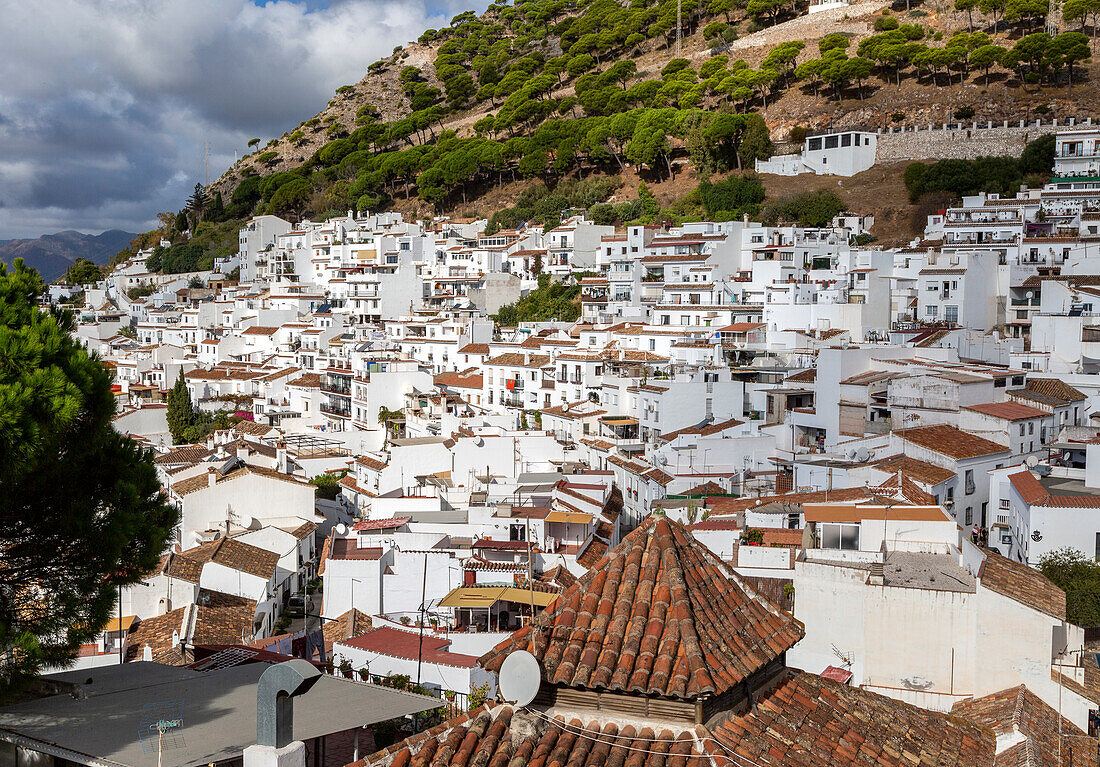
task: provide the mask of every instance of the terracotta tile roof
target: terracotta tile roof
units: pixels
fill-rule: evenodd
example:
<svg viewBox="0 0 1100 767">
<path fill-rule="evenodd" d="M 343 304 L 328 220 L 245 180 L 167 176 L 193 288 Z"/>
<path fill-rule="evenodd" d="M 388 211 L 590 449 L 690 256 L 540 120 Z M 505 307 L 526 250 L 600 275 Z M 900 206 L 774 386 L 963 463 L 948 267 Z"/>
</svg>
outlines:
<svg viewBox="0 0 1100 767">
<path fill-rule="evenodd" d="M 955 473 L 949 470 L 924 461 L 900 454 L 892 457 L 885 458 L 871 464 L 875 468 L 885 472 L 894 472 L 901 471 L 916 481 L 929 485 L 935 485 L 955 477 Z"/>
<path fill-rule="evenodd" d="M 375 561 L 381 559 L 383 552 L 382 547 L 359 547 L 356 540 L 348 538 L 328 538 L 322 554 L 324 558 L 336 560 L 358 560 Z"/>
<path fill-rule="evenodd" d="M 991 550 L 985 550 L 986 557 L 978 572 L 978 578 L 981 586 L 1043 613 L 1065 621 L 1066 609 L 1066 594 L 1057 586 L 1036 569 L 1009 559 Z"/>
<path fill-rule="evenodd" d="M 708 481 L 681 492 L 682 495 L 697 496 L 726 495 L 726 491 L 719 485 L 712 481 Z"/>
<path fill-rule="evenodd" d="M 232 644 L 249 642 L 253 637 L 254 633 L 253 623 L 256 611 L 256 602 L 240 597 L 212 592 L 203 592 L 199 599 L 205 599 L 205 603 L 197 605 L 191 642 L 195 644 Z"/>
<path fill-rule="evenodd" d="M 811 368 L 788 376 L 784 382 L 809 383 L 816 381 L 816 368 Z"/>
<path fill-rule="evenodd" d="M 549 363 L 550 359 L 549 355 L 537 355 L 533 354 L 528 357 L 527 355 L 515 352 L 508 352 L 486 360 L 483 364 L 488 365 L 508 367 L 541 368 Z"/>
<path fill-rule="evenodd" d="M 263 326 L 255 325 L 241 331 L 241 335 L 271 336 L 280 329 L 278 327 L 270 326 Z"/>
<path fill-rule="evenodd" d="M 273 428 L 273 427 L 256 423 L 247 419 L 240 420 L 232 427 L 232 431 L 242 435 L 261 436 L 267 435 Z"/>
<path fill-rule="evenodd" d="M 225 474 L 216 473 L 216 484 L 218 484 L 251 475 L 255 475 L 300 485 L 309 484 L 290 475 L 265 467 L 250 464 Z M 171 486 L 171 490 L 178 496 L 182 497 L 210 486 L 209 481 L 209 472 L 184 479 Z"/>
<path fill-rule="evenodd" d="M 497 672 L 507 653 L 519 648 L 533 652 L 542 662 L 544 678 L 548 683 L 690 699 L 723 692 L 780 656 L 804 635 L 802 625 L 743 584 L 740 578 L 678 523 L 653 516 L 623 540 L 533 622 L 481 658 L 484 668 Z"/>
<path fill-rule="evenodd" d="M 422 638 L 418 632 L 408 631 L 387 627 L 380 627 L 341 642 L 342 645 L 366 651 L 374 655 L 382 655 L 410 660 L 421 658 L 428 663 L 463 668 L 472 668 L 477 662 L 477 657 L 460 653 L 446 651 L 451 643 L 449 639 L 432 636 L 426 631 Z"/>
<path fill-rule="evenodd" d="M 600 562 L 607 552 L 610 547 L 609 541 L 593 532 L 582 545 L 581 549 L 577 555 L 577 563 L 586 568 L 590 569 Z"/>
<path fill-rule="evenodd" d="M 204 445 L 196 444 L 179 447 L 156 457 L 155 463 L 159 465 L 194 464 L 212 455 L 212 451 L 207 448 Z"/>
<path fill-rule="evenodd" d="M 975 411 L 992 417 L 1010 421 L 1016 421 L 1046 416 L 1046 412 L 1020 403 L 1011 401 L 1005 401 L 964 406 L 964 409 Z"/>
<path fill-rule="evenodd" d="M 1055 495 L 1049 492 L 1029 470 L 1023 468 L 1021 471 L 1008 477 L 1013 486 L 1027 504 L 1035 506 L 1065 508 L 1100 508 L 1100 495 Z"/>
<path fill-rule="evenodd" d="M 171 655 L 179 656 L 178 652 L 173 653 L 173 632 L 181 639 L 185 636 L 183 621 L 188 605 L 160 615 L 142 620 L 128 636 L 126 652 L 127 661 L 141 660 L 146 646 L 150 648 L 152 655 L 152 660 L 177 665 L 164 656 Z"/>
<path fill-rule="evenodd" d="M 389 464 L 378 460 L 369 456 L 360 456 L 356 458 L 356 462 L 371 470 L 380 471 L 388 467 Z"/>
<path fill-rule="evenodd" d="M 353 525 L 353 530 L 362 532 L 367 531 L 390 530 L 396 529 L 402 527 L 411 520 L 411 516 L 398 517 L 383 519 L 364 520 L 357 522 Z"/>
<path fill-rule="evenodd" d="M 537 578 L 540 582 L 551 584 L 563 589 L 572 586 L 578 581 L 577 577 L 562 565 L 559 565 L 540 574 Z"/>
<path fill-rule="evenodd" d="M 259 577 L 270 578 L 274 575 L 279 558 L 278 553 L 261 548 L 230 538 L 223 538 L 183 551 L 182 556 L 201 564 L 211 562 Z"/>
<path fill-rule="evenodd" d="M 1020 743 L 1026 755 L 1020 760 L 1021 754 L 1005 751 L 997 756 L 997 765 L 1007 767 L 1052 767 L 1059 764 L 1069 767 L 1097 767 L 1097 742 L 1065 718 L 1060 719 L 1058 712 L 1022 684 L 979 698 L 970 698 L 956 703 L 951 710 L 952 715 L 990 729 L 997 737 L 1021 735 L 1026 739 Z M 1062 754 L 1058 754 L 1059 736 L 1062 742 Z"/>
<path fill-rule="evenodd" d="M 936 425 L 897 430 L 892 433 L 904 440 L 954 459 L 965 459 L 1010 452 L 1008 447 L 967 432 L 950 425 Z"/>
<path fill-rule="evenodd" d="M 489 344 L 485 343 L 470 343 L 457 350 L 460 354 L 476 354 L 487 355 L 490 353 Z"/>
<path fill-rule="evenodd" d="M 291 535 L 300 540 L 304 539 L 318 529 L 318 524 L 311 521 L 306 521 L 303 524 L 291 531 Z"/>
<path fill-rule="evenodd" d="M 162 557 L 160 571 L 169 577 L 186 581 L 197 585 L 200 580 L 203 562 L 189 557 L 182 553 L 170 552 Z"/>
<path fill-rule="evenodd" d="M 360 635 L 373 628 L 371 617 L 353 608 L 333 620 L 325 621 L 322 629 L 326 644 L 349 639 Z"/>
<path fill-rule="evenodd" d="M 348 767 L 504 767 L 508 765 L 542 765 L 550 767 L 738 767 L 932 767 L 992 767 L 997 739 L 984 727 L 944 714 L 927 711 L 877 695 L 799 672 L 784 678 L 774 690 L 770 690 L 746 713 L 728 718 L 711 731 L 707 727 L 617 720 L 605 712 L 563 710 L 553 715 L 506 705 L 488 704 L 384 749 Z"/>
<path fill-rule="evenodd" d="M 737 755 L 733 763 L 745 762 L 763 767 L 848 767 L 852 765 L 870 765 L 918 767 L 992 766 L 997 741 L 989 731 L 980 726 L 799 671 L 781 682 L 774 691 L 756 701 L 748 713 L 732 717 L 713 729 L 717 742 Z"/>
<path fill-rule="evenodd" d="M 641 767 L 682 767 L 715 764 L 695 742 L 695 731 L 690 729 L 642 726 L 633 724 L 597 723 L 590 714 L 583 719 L 534 714 L 505 704 L 481 707 L 391 746 L 348 767 L 387 763 L 387 767 L 502 767 L 510 764 L 555 767 L 597 765 Z"/>
<path fill-rule="evenodd" d="M 307 373 L 295 379 L 287 382 L 286 386 L 294 386 L 304 388 L 320 388 L 320 373 Z"/>
<path fill-rule="evenodd" d="M 1029 378 L 1025 384 L 1025 389 L 1045 396 L 1054 399 L 1060 400 L 1062 404 L 1088 399 L 1085 394 L 1059 379 Z"/>
<path fill-rule="evenodd" d="M 827 491 L 823 490 L 819 491 L 792 493 L 761 497 L 731 498 L 708 498 L 707 504 L 716 515 L 726 515 L 771 503 L 798 506 L 809 503 L 860 501 L 869 499 L 871 495 L 865 487 L 839 488 Z"/>
<path fill-rule="evenodd" d="M 707 436 L 718 433 L 743 423 L 744 422 L 733 418 L 721 422 L 705 424 L 707 423 L 698 424 L 662 434 L 658 437 L 661 441 L 668 442 L 672 441 L 678 437 L 686 435 Z"/>
<path fill-rule="evenodd" d="M 480 373 L 468 374 L 450 372 L 436 375 L 432 381 L 438 386 L 443 386 L 459 388 L 464 388 L 481 389 L 483 385 L 483 377 Z"/>
</svg>

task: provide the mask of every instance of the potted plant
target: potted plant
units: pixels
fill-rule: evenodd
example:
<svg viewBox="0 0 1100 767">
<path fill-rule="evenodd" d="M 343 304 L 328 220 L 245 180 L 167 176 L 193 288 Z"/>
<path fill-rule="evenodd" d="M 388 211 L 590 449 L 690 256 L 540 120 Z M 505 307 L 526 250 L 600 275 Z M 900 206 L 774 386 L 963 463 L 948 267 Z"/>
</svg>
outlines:
<svg viewBox="0 0 1100 767">
<path fill-rule="evenodd" d="M 352 672 L 353 670 L 351 662 L 345 658 L 339 662 L 338 667 L 343 677 L 350 679 L 352 678 Z"/>
<path fill-rule="evenodd" d="M 361 668 L 357 672 L 361 681 L 365 682 L 369 682 L 370 676 L 368 668 Z"/>
<path fill-rule="evenodd" d="M 759 546 L 763 545 L 763 530 L 758 528 L 745 528 L 742 534 L 742 542 L 750 546 Z"/>
</svg>

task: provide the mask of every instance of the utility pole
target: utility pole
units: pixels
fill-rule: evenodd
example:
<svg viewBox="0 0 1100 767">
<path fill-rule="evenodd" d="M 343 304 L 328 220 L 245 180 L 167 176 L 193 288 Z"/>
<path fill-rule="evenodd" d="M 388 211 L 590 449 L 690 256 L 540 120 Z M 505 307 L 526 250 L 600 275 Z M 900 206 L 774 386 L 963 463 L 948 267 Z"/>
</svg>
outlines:
<svg viewBox="0 0 1100 767">
<path fill-rule="evenodd" d="M 676 56 L 677 58 L 681 57 L 682 24 L 681 22 L 682 16 L 682 0 L 677 0 L 677 21 Z"/>
<path fill-rule="evenodd" d="M 422 590 L 422 600 L 420 608 L 420 625 L 418 649 L 417 684 L 419 686 L 421 682 L 421 668 L 422 656 L 423 638 L 425 615 L 426 584 L 427 562 L 427 552 L 425 552 L 423 563 Z"/>
</svg>

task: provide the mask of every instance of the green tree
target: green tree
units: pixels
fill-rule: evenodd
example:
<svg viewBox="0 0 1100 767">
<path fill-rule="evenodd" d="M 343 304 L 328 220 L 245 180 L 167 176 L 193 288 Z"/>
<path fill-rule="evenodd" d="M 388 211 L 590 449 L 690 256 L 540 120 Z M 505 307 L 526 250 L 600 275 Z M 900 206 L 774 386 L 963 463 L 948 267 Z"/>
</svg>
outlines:
<svg viewBox="0 0 1100 767">
<path fill-rule="evenodd" d="M 979 7 L 983 14 L 993 17 L 994 25 L 994 35 L 998 32 L 999 19 L 1003 16 L 1006 5 L 1006 0 L 979 0 Z"/>
<path fill-rule="evenodd" d="M 62 277 L 61 282 L 68 285 L 85 285 L 94 283 L 103 279 L 103 274 L 101 268 L 88 259 L 82 257 L 77 259 L 74 263 L 70 265 Z"/>
<path fill-rule="evenodd" d="M 194 424 L 194 409 L 189 391 L 184 380 L 183 371 L 181 370 L 176 382 L 166 397 L 167 407 L 166 416 L 170 433 L 174 444 L 181 444 L 185 442 L 186 429 Z"/>
<path fill-rule="evenodd" d="M 0 447 L 0 633 L 0 697 L 11 692 L 43 666 L 63 666 L 72 661 L 80 644 L 91 642 L 110 618 L 120 586 L 136 583 L 156 565 L 178 521 L 178 513 L 161 492 L 151 454 L 112 427 L 116 408 L 109 370 L 72 338 L 73 320 L 65 311 L 44 312 L 37 305 L 44 288 L 40 275 L 17 258 L 10 269 L 0 267 Z"/>
<path fill-rule="evenodd" d="M 979 0 L 955 0 L 954 6 L 957 11 L 966 11 L 968 18 L 968 27 L 969 31 L 973 32 L 973 13 L 974 9 L 979 7 Z"/>
<path fill-rule="evenodd" d="M 343 477 L 343 472 L 340 477 L 337 474 L 325 472 L 310 479 L 309 482 L 316 487 L 316 497 L 328 500 L 335 500 L 340 491 L 339 479 Z"/>
<path fill-rule="evenodd" d="M 1059 35 L 1053 39 L 1048 50 L 1048 56 L 1057 58 L 1059 64 L 1067 66 L 1069 86 L 1072 86 L 1073 78 L 1073 68 L 1076 63 L 1087 60 L 1091 57 L 1091 50 L 1087 36 L 1080 32 L 1068 32 Z"/>
<path fill-rule="evenodd" d="M 1093 32 L 1095 37 L 1097 15 L 1100 14 L 1100 0 L 1066 0 L 1062 6 L 1063 17 L 1066 21 L 1071 22 L 1080 21 L 1080 31 L 1084 31 L 1090 16 L 1093 18 Z"/>
<path fill-rule="evenodd" d="M 1088 627 L 1100 625 L 1100 564 L 1076 549 L 1066 547 L 1049 553 L 1040 558 L 1039 567 L 1040 572 L 1066 593 L 1066 620 L 1074 624 Z"/>
<path fill-rule="evenodd" d="M 1004 57 L 1006 50 L 1003 46 L 990 44 L 977 47 L 970 55 L 970 64 L 975 67 L 982 69 L 986 84 L 988 84 L 988 74 L 989 70 L 994 64 L 998 64 Z"/>
</svg>

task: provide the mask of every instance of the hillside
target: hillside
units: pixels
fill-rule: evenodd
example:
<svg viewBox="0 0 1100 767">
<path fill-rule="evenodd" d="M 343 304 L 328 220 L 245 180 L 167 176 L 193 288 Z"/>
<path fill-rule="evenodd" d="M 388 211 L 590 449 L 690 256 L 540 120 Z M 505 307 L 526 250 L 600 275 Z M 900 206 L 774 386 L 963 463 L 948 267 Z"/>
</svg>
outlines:
<svg viewBox="0 0 1100 767">
<path fill-rule="evenodd" d="M 543 180 L 552 191 L 561 180 L 608 175 L 622 178 L 627 199 L 641 177 L 666 204 L 670 187 L 689 193 L 703 178 L 738 171 L 774 151 L 772 141 L 786 139 L 792 130 L 1013 119 L 1040 114 L 1062 117 L 1087 115 L 1100 98 L 1089 38 L 1075 31 L 1055 38 L 1035 33 L 1044 20 L 1022 0 L 1008 9 L 996 0 L 984 0 L 965 12 L 945 3 L 887 5 L 873 0 L 809 14 L 799 0 L 701 0 L 683 3 L 683 38 L 676 56 L 676 0 L 632 0 L 626 7 L 615 0 L 527 0 L 514 6 L 492 5 L 481 17 L 466 12 L 374 64 L 358 83 L 342 86 L 324 110 L 238 161 L 208 190 L 224 197 L 227 217 L 269 212 L 295 219 L 347 210 L 393 208 L 416 214 L 443 212 L 492 214 Z"/>
<path fill-rule="evenodd" d="M 71 229 L 54 234 L 44 235 L 35 239 L 22 239 L 0 240 L 0 261 L 9 264 L 16 258 L 23 258 L 26 263 L 39 271 L 47 282 L 55 280 L 65 273 L 66 269 L 79 258 L 85 258 L 98 265 L 105 264 L 137 235 L 119 230 L 110 230 L 97 235 L 84 234 Z"/>
</svg>

